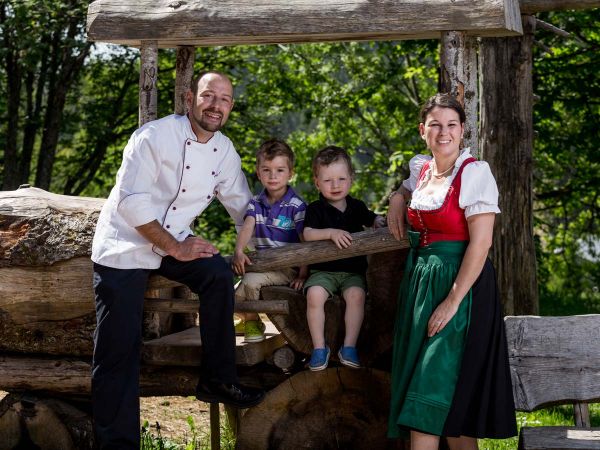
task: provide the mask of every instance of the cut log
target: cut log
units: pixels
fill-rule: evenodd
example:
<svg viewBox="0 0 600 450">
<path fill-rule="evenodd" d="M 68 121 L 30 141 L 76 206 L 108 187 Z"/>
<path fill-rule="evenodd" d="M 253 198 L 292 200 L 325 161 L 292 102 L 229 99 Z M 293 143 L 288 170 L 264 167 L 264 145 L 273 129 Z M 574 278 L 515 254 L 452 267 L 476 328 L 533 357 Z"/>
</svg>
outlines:
<svg viewBox="0 0 600 450">
<path fill-rule="evenodd" d="M 369 292 L 365 308 L 365 317 L 357 345 L 362 364 L 369 365 L 390 349 L 393 341 L 393 331 L 396 312 L 397 294 L 402 275 L 402 271 L 407 253 L 404 249 L 400 251 L 372 254 L 369 258 L 369 266 L 367 274 L 367 280 Z M 288 287 L 266 287 L 261 290 L 262 297 L 266 300 L 287 300 L 289 311 L 288 315 L 268 314 L 270 319 L 284 336 L 290 346 L 301 353 L 310 354 L 312 350 L 312 343 L 306 318 L 306 299 L 302 294 Z M 325 326 L 325 340 L 332 350 L 332 359 L 337 360 L 337 351 L 343 343 L 344 335 L 344 320 L 345 304 L 341 298 L 336 296 L 325 304 L 326 321 Z"/>
<path fill-rule="evenodd" d="M 296 374 L 269 392 L 261 404 L 248 410 L 242 418 L 237 441 L 237 448 L 244 450 L 255 450 L 275 449 L 280 450 L 304 448 L 317 449 L 347 448 L 360 449 L 379 449 L 396 448 L 395 443 L 386 438 L 389 409 L 389 374 L 385 372 L 365 369 L 331 368 L 320 372 L 303 371 Z"/>
<path fill-rule="evenodd" d="M 136 46 L 140 46 L 143 40 L 157 40 L 160 47 L 173 47 L 179 45 L 217 45 L 256 44 L 355 40 L 438 38 L 441 31 L 462 30 L 478 36 L 504 36 L 520 34 L 519 6 L 517 0 L 478 0 L 450 3 L 439 0 L 431 0 L 426 2 L 374 0 L 339 0 L 335 2 L 325 2 L 318 0 L 287 0 L 237 1 L 225 3 L 213 0 L 201 2 L 173 2 L 149 0 L 124 1 L 96 0 L 88 8 L 87 35 L 89 40 Z"/>
<path fill-rule="evenodd" d="M 91 417 L 68 403 L 54 399 L 47 399 L 29 395 L 8 394 L 0 403 L 0 449 L 29 449 L 52 450 L 93 450 L 93 437 Z"/>
</svg>

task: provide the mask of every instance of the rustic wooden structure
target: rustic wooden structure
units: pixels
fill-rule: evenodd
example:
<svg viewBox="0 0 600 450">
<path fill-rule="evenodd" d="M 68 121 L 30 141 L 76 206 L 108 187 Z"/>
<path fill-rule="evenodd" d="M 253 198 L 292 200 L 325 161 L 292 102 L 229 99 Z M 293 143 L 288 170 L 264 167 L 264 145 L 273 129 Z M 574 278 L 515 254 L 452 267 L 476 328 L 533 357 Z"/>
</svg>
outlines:
<svg viewBox="0 0 600 450">
<path fill-rule="evenodd" d="M 519 442 L 519 449 L 600 449 L 600 428 L 590 428 L 590 421 L 588 403 L 600 401 L 600 395 L 600 315 L 582 316 L 552 317 L 524 316 L 520 317 L 507 317 L 505 321 L 507 334 L 512 381 L 516 409 L 523 411 L 530 411 L 551 405 L 574 403 L 574 427 L 522 427 Z"/>
</svg>

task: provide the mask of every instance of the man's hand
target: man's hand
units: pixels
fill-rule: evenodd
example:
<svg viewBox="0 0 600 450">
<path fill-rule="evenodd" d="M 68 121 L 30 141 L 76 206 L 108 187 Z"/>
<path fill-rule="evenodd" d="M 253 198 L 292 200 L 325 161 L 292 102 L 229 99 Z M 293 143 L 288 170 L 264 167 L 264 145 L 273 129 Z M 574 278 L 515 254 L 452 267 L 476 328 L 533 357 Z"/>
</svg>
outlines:
<svg viewBox="0 0 600 450">
<path fill-rule="evenodd" d="M 232 261 L 232 267 L 236 275 L 240 275 L 241 276 L 245 274 L 245 264 L 252 265 L 252 262 L 248 256 L 242 251 L 235 250 Z"/>
<path fill-rule="evenodd" d="M 336 245 L 339 249 L 347 248 L 351 245 L 352 237 L 350 233 L 344 230 L 338 229 L 331 229 L 330 234 L 330 238 Z"/>
<path fill-rule="evenodd" d="M 170 253 L 171 256 L 180 261 L 191 261 L 200 258 L 209 258 L 219 253 L 218 249 L 210 243 L 199 237 L 191 236 L 180 242 L 175 245 Z"/>
</svg>

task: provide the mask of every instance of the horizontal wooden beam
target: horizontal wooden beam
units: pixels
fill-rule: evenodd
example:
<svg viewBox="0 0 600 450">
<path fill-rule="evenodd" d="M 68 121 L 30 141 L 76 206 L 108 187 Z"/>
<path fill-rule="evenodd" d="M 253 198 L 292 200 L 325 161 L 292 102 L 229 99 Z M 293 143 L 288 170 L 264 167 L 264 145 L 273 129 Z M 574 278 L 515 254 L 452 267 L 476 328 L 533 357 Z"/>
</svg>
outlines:
<svg viewBox="0 0 600 450">
<path fill-rule="evenodd" d="M 199 301 L 195 300 L 176 298 L 146 298 L 144 304 L 144 312 L 153 312 L 188 313 L 198 313 Z M 288 314 L 289 310 L 287 305 L 287 301 L 283 300 L 264 301 L 260 300 L 258 301 L 245 301 L 236 303 L 234 307 L 235 312 L 250 312 L 261 313 Z"/>
<path fill-rule="evenodd" d="M 587 9 L 600 7 L 600 0 L 520 0 L 520 5 L 521 13 L 526 14 L 532 14 L 546 11 L 565 10 L 574 9 L 572 10 L 583 9 Z"/>
<path fill-rule="evenodd" d="M 343 249 L 338 249 L 332 241 L 314 241 L 288 245 L 283 247 L 265 250 L 248 254 L 254 264 L 246 266 L 246 271 L 261 272 L 321 262 L 342 259 L 355 256 L 379 253 L 402 249 L 410 247 L 407 239 L 398 241 L 392 236 L 388 228 L 381 228 L 376 230 L 370 230 L 352 234 L 353 241 L 350 247 Z"/>
<path fill-rule="evenodd" d="M 175 47 L 179 45 L 206 46 L 312 42 L 327 41 L 413 39 L 438 39 L 443 31 L 459 30 L 478 36 L 503 36 L 516 35 L 522 32 L 518 0 L 459 0 L 450 2 L 443 0 L 418 1 L 360 0 L 340 0 L 333 2 L 318 0 L 240 0 L 224 2 L 216 0 L 207 0 L 202 2 L 161 0 L 95 0 L 88 8 L 87 32 L 89 40 L 135 46 L 139 47 L 144 40 L 157 40 L 160 47 Z"/>
</svg>

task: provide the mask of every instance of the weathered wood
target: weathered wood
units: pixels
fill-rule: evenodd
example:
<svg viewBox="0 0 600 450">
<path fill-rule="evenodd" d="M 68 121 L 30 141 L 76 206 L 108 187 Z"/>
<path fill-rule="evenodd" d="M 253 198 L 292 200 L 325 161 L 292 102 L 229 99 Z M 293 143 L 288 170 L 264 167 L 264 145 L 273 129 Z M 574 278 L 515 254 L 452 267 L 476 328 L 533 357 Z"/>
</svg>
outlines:
<svg viewBox="0 0 600 450">
<path fill-rule="evenodd" d="M 272 356 L 272 360 L 274 365 L 279 368 L 283 370 L 288 370 L 294 365 L 295 361 L 295 353 L 289 346 L 285 345 L 274 351 Z"/>
<path fill-rule="evenodd" d="M 522 14 L 533 14 L 546 11 L 567 10 L 588 9 L 600 7 L 600 0 L 520 0 L 520 9 Z"/>
<path fill-rule="evenodd" d="M 210 412 L 210 450 L 220 450 L 220 412 L 218 403 L 211 403 L 209 408 Z"/>
<path fill-rule="evenodd" d="M 575 426 L 582 428 L 587 428 L 591 427 L 589 407 L 587 403 L 575 403 L 573 406 L 574 412 Z"/>
<path fill-rule="evenodd" d="M 91 416 L 67 403 L 56 399 L 47 399 L 29 395 L 25 396 L 10 394 L 0 402 L 0 449 L 33 449 L 92 450 L 94 446 Z"/>
<path fill-rule="evenodd" d="M 525 33 L 523 37 L 489 39 L 483 38 L 480 45 L 481 63 L 481 150 L 483 158 L 489 163 L 497 182 L 500 195 L 499 201 L 502 214 L 497 216 L 491 255 L 497 272 L 499 290 L 506 314 L 536 314 L 538 310 L 538 298 L 535 248 L 533 229 L 533 200 L 532 195 L 533 167 L 533 137 L 532 44 L 535 22 L 535 17 L 525 15 L 523 19 Z M 515 267 L 519 267 L 519 276 L 514 276 Z"/>
<path fill-rule="evenodd" d="M 179 313 L 194 313 L 198 312 L 199 304 L 198 300 L 192 300 L 176 298 L 145 298 L 144 309 L 147 312 L 153 312 L 157 311 Z M 250 301 L 240 302 L 235 304 L 235 312 L 250 312 L 263 313 L 286 314 L 290 313 L 286 300 L 274 300 L 272 301 Z"/>
<path fill-rule="evenodd" d="M 600 428 L 585 429 L 569 427 L 551 426 L 543 426 L 541 427 L 525 427 L 521 428 L 519 440 L 519 449 L 528 450 L 558 450 L 581 449 L 591 450 L 592 449 L 600 449 Z"/>
<path fill-rule="evenodd" d="M 476 38 L 468 36 L 463 32 L 451 31 L 442 33 L 440 49 L 440 92 L 451 93 L 463 105 L 467 119 L 465 125 L 463 140 L 464 147 L 470 147 L 472 155 L 477 156 L 479 151 L 478 138 L 478 87 L 477 42 Z"/>
<path fill-rule="evenodd" d="M 301 371 L 267 393 L 265 400 L 259 405 L 248 410 L 243 417 L 237 441 L 237 448 L 248 450 L 276 449 L 280 450 L 304 448 L 317 449 L 333 448 L 372 449 L 396 448 L 395 443 L 386 437 L 389 402 L 389 374 L 381 371 L 363 369 L 331 368 L 321 372 Z"/>
<path fill-rule="evenodd" d="M 174 113 L 180 115 L 184 115 L 187 113 L 186 102 L 186 93 L 190 88 L 193 76 L 195 55 L 195 47 L 191 46 L 177 46 L 176 67 L 175 94 L 174 105 L 175 103 Z"/>
<path fill-rule="evenodd" d="M 193 327 L 184 331 L 167 335 L 161 338 L 144 342 L 142 350 L 142 362 L 150 365 L 185 366 L 199 366 L 201 354 L 201 343 L 199 327 Z M 276 349 L 284 345 L 285 341 L 272 324 L 268 323 L 265 333 L 266 338 L 263 342 L 249 343 L 243 342 L 243 336 L 236 336 L 236 364 L 250 366 L 261 362 Z"/>
<path fill-rule="evenodd" d="M 409 248 L 408 239 L 396 240 L 387 227 L 352 234 L 352 243 L 350 247 L 343 249 L 338 249 L 332 241 L 316 241 L 294 244 L 259 252 L 253 252 L 248 255 L 252 261 L 252 265 L 245 266 L 247 271 L 260 272 L 275 270 L 290 267 L 311 264 L 318 262 L 337 260 L 360 255 L 365 255 Z"/>
<path fill-rule="evenodd" d="M 77 398 L 89 398 L 91 391 L 91 364 L 87 361 L 70 359 L 8 355 L 1 355 L 0 360 L 0 389 L 11 392 L 34 391 L 50 395 L 67 396 Z M 141 395 L 146 396 L 177 395 L 188 396 L 194 394 L 198 379 L 198 372 L 197 367 L 161 367 L 144 365 L 141 370 L 140 379 Z"/>
<path fill-rule="evenodd" d="M 91 249 L 91 244 L 98 215 L 105 200 L 101 199 L 58 195 L 35 188 L 25 188 L 12 191 L 0 191 L 0 267 L 15 266 L 31 266 L 46 265 L 80 256 L 89 256 Z"/>
<path fill-rule="evenodd" d="M 478 0 L 450 3 L 439 0 L 425 2 L 373 0 L 342 0 L 334 2 L 325 2 L 318 0 L 242 0 L 225 3 L 214 0 L 195 2 L 143 0 L 133 1 L 95 0 L 88 8 L 87 32 L 89 40 L 137 46 L 144 40 L 156 39 L 161 47 L 173 47 L 179 45 L 218 45 L 255 44 L 354 40 L 438 38 L 441 31 L 463 30 L 477 36 L 507 36 L 521 33 L 518 0 Z"/>
<path fill-rule="evenodd" d="M 407 252 L 399 251 L 374 254 L 369 257 L 369 266 L 367 274 L 367 280 L 369 291 L 365 308 L 365 317 L 357 345 L 362 364 L 367 365 L 372 363 L 381 355 L 391 349 L 398 288 L 402 277 L 402 270 Z M 303 294 L 286 287 L 275 286 L 262 288 L 261 293 L 265 300 L 287 299 L 289 310 L 288 315 L 268 314 L 269 318 L 283 335 L 290 346 L 301 353 L 310 354 L 312 350 L 312 343 L 306 317 L 306 300 Z M 337 351 L 343 343 L 345 333 L 344 324 L 345 303 L 338 295 L 325 303 L 325 340 L 332 350 L 331 360 L 337 360 Z"/>
<path fill-rule="evenodd" d="M 580 402 L 592 402 L 600 400 L 600 319 L 600 315 L 585 315 L 583 316 L 549 317 L 525 316 L 505 318 L 510 365 L 515 403 L 517 410 L 530 411 L 547 405 Z"/>
<path fill-rule="evenodd" d="M 141 66 L 140 70 L 139 87 L 139 126 L 145 125 L 144 124 L 157 118 L 157 89 L 156 84 L 158 73 L 158 44 L 156 40 L 145 40 L 141 42 L 140 51 Z"/>
</svg>

